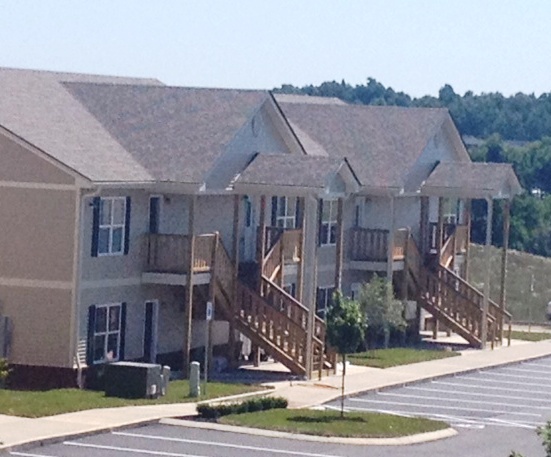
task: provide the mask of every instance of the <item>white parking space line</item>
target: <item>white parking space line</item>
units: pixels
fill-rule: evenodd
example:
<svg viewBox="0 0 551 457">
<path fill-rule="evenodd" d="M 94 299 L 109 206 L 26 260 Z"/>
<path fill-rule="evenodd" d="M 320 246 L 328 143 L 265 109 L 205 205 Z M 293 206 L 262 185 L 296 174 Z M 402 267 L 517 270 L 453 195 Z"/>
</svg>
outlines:
<svg viewBox="0 0 551 457">
<path fill-rule="evenodd" d="M 378 395 L 383 396 L 389 396 L 405 398 L 410 398 L 434 400 L 439 401 L 441 400 L 446 401 L 450 401 L 450 397 L 440 397 L 436 396 L 426 397 L 420 397 L 415 395 L 395 393 L 389 392 L 379 392 Z M 460 401 L 463 403 L 475 403 L 481 405 L 501 406 L 514 408 L 525 407 L 525 405 L 516 405 L 511 403 L 499 402 L 494 402 L 470 399 L 461 399 Z M 541 410 L 549 410 L 549 407 L 541 406 L 530 406 L 530 409 Z"/>
<path fill-rule="evenodd" d="M 519 375 L 500 373 L 490 372 L 492 373 L 483 373 L 486 375 L 491 376 L 502 377 L 518 379 L 525 379 L 540 380 L 544 380 L 551 381 L 550 377 L 541 377 L 530 375 L 522 376 L 524 375 Z M 551 385 L 551 383 L 547 386 Z"/>
<path fill-rule="evenodd" d="M 530 362 L 529 365 L 529 366 L 542 367 L 549 368 L 551 371 L 551 364 L 538 363 L 534 362 Z M 523 365 L 525 364 L 520 364 Z"/>
<path fill-rule="evenodd" d="M 413 386 L 407 386 L 403 389 L 428 392 L 441 393 L 445 393 L 457 395 L 463 395 L 480 397 L 499 398 L 504 398 L 504 395 L 470 391 L 462 391 L 442 389 L 429 388 Z M 551 403 L 551 399 L 547 400 L 540 397 L 531 398 L 529 397 L 515 396 L 507 395 L 506 399 L 510 400 L 531 401 L 536 401 L 540 403 Z"/>
<path fill-rule="evenodd" d="M 512 367 L 504 367 L 503 369 L 505 370 L 519 372 L 532 373 L 543 374 L 547 374 L 551 375 L 551 370 L 536 370 L 520 367 L 522 368 Z"/>
<path fill-rule="evenodd" d="M 456 382 L 436 381 L 432 381 L 431 384 L 435 384 L 453 386 L 457 386 L 477 389 L 481 389 L 502 390 L 508 392 L 526 392 L 526 389 L 517 389 L 506 387 L 499 387 L 491 385 L 469 384 L 460 383 Z M 550 395 L 551 393 L 549 390 L 545 391 L 538 391 L 530 390 L 530 393 L 536 395 Z M 514 382 L 513 384 L 518 385 L 518 382 Z M 523 385 L 527 385 L 524 382 Z"/>
<path fill-rule="evenodd" d="M 421 408 L 427 408 L 438 409 L 451 410 L 481 412 L 493 414 L 510 414 L 510 411 L 503 411 L 491 410 L 475 408 L 465 408 L 461 407 L 447 406 L 431 404 L 423 404 L 400 402 L 395 402 L 380 400 L 354 399 L 352 398 L 348 401 L 357 402 L 372 403 L 383 404 L 387 404 L 401 406 L 409 406 Z M 541 417 L 541 414 L 520 412 L 515 412 L 514 415 L 530 416 L 535 417 Z"/>
<path fill-rule="evenodd" d="M 113 435 L 140 438 L 160 441 L 177 442 L 190 444 L 205 445 L 211 447 L 215 446 L 218 447 L 231 448 L 245 450 L 250 450 L 258 452 L 266 452 L 278 454 L 293 455 L 308 457 L 336 457 L 325 454 L 302 452 L 264 447 L 249 446 L 218 442 L 197 440 L 189 439 L 168 437 L 156 435 L 143 434 L 128 432 L 112 432 Z"/>
<path fill-rule="evenodd" d="M 501 384 L 515 384 L 513 385 L 519 386 L 519 381 L 507 381 L 499 379 L 499 380 L 496 379 L 492 380 L 488 378 L 484 378 L 485 382 L 492 381 L 498 382 Z M 524 382 L 523 381 L 522 386 L 535 387 L 549 388 L 550 386 L 549 384 L 545 384 Z M 472 377 L 462 377 L 461 379 L 478 381 L 482 381 L 481 380 L 480 378 Z M 529 377 L 532 379 L 534 378 Z"/>
<path fill-rule="evenodd" d="M 483 417 L 441 414 L 433 413 L 413 413 L 409 411 L 400 411 L 376 408 L 346 407 L 345 411 L 366 411 L 387 414 L 391 414 L 409 417 L 423 417 L 431 419 L 444 421 L 453 425 L 460 424 L 466 424 L 490 426 L 496 426 L 508 428 L 521 428 L 536 429 L 537 427 L 545 425 L 545 422 L 534 422 L 519 420 L 514 421 L 487 417 Z"/>
<path fill-rule="evenodd" d="M 113 446 L 99 445 L 87 443 L 67 442 L 63 442 L 64 445 L 88 448 L 122 452 L 138 453 L 140 454 L 155 455 L 171 457 L 209 457 L 205 455 L 193 454 L 188 454 L 168 452 L 158 451 L 153 451 L 144 449 L 132 448 L 119 447 Z"/>
<path fill-rule="evenodd" d="M 10 455 L 26 457 L 58 457 L 56 456 L 48 455 L 44 454 L 28 453 L 12 451 L 11 453 L 10 451 Z"/>
</svg>

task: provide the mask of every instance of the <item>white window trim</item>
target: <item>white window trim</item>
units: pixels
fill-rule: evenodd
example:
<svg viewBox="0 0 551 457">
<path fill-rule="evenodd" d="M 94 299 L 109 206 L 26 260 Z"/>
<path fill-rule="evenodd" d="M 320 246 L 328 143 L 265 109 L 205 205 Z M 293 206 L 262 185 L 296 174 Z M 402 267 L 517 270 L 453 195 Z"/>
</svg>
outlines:
<svg viewBox="0 0 551 457">
<path fill-rule="evenodd" d="M 296 197 L 295 200 L 295 207 L 291 214 L 289 214 L 289 204 L 290 198 L 286 196 L 277 196 L 276 221 L 276 227 L 291 229 L 296 228 Z M 283 199 L 285 202 L 285 214 L 280 216 L 280 199 Z M 288 222 L 292 222 L 290 226 L 287 225 Z M 280 226 L 280 220 L 283 223 Z"/>
<path fill-rule="evenodd" d="M 100 197 L 100 209 L 98 229 L 98 237 L 99 237 L 102 229 L 109 229 L 108 252 L 101 252 L 99 244 L 98 245 L 98 257 L 103 256 L 120 256 L 124 255 L 126 231 L 126 203 L 127 205 L 126 197 Z M 123 220 L 122 224 L 113 224 L 113 218 L 114 214 L 113 210 L 113 203 L 120 199 L 123 203 Z M 102 219 L 101 208 L 105 200 L 111 200 L 111 211 L 110 224 L 102 224 Z M 119 251 L 113 252 L 113 232 L 115 228 L 122 228 L 121 243 L 121 250 Z"/>
<path fill-rule="evenodd" d="M 320 239 L 320 246 L 335 246 L 337 241 L 335 238 L 335 242 L 331 242 L 331 230 L 333 227 L 337 227 L 338 223 L 337 217 L 338 213 L 338 199 L 323 199 L 321 221 L 321 225 L 327 225 L 326 240 Z M 329 205 L 329 219 L 324 221 L 323 215 L 326 205 Z M 332 217 L 334 213 L 334 220 Z"/>
<path fill-rule="evenodd" d="M 95 305 L 95 309 L 94 311 L 97 315 L 98 309 L 106 308 L 106 326 L 105 331 L 96 331 L 96 328 L 93 329 L 94 352 L 94 356 L 96 348 L 95 345 L 96 336 L 105 336 L 103 352 L 103 358 L 97 360 L 94 358 L 93 364 L 99 364 L 109 362 L 118 361 L 120 357 L 121 340 L 122 318 L 122 303 L 108 303 L 110 304 Z M 110 308 L 119 307 L 119 314 L 118 331 L 109 331 L 109 316 Z M 109 358 L 107 356 L 107 352 L 109 335 L 117 334 L 117 357 Z M 97 323 L 97 318 L 95 318 L 94 327 Z"/>
</svg>

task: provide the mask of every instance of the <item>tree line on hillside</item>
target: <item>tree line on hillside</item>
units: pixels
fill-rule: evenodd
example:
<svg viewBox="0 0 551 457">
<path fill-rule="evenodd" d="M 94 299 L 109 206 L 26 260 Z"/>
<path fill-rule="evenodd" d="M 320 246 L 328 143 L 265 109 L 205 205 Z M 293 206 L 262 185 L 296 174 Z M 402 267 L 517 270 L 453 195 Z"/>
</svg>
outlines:
<svg viewBox="0 0 551 457">
<path fill-rule="evenodd" d="M 284 85 L 274 91 L 281 93 L 291 93 L 340 98 L 347 103 L 373 105 L 389 105 L 409 107 L 447 107 L 462 136 L 478 138 L 467 147 L 474 161 L 502 163 L 511 163 L 525 192 L 514 199 L 511 208 L 510 248 L 551 257 L 551 92 L 537 97 L 520 93 L 507 98 L 498 92 L 476 95 L 469 91 L 462 96 L 455 93 L 452 87 L 446 84 L 440 89 L 438 97 L 428 96 L 414 98 L 403 92 L 397 92 L 369 77 L 366 84 L 353 86 L 345 82 L 325 82 L 318 86 L 309 85 L 302 87 Z M 484 201 L 474 201 L 471 239 L 477 243 L 485 243 L 486 205 Z M 502 205 L 496 205 L 494 209 L 494 222 L 493 245 L 502 246 Z"/>
<path fill-rule="evenodd" d="M 475 94 L 470 90 L 463 95 L 458 95 L 448 83 L 441 88 L 437 97 L 427 95 L 419 98 L 414 98 L 403 92 L 397 92 L 390 87 L 386 87 L 373 78 L 368 78 L 367 83 L 353 86 L 342 80 L 340 83 L 336 81 L 325 82 L 317 86 L 309 85 L 301 87 L 285 84 L 273 92 L 303 94 L 316 96 L 335 97 L 352 104 L 378 105 L 389 105 L 409 107 L 447 107 L 462 134 L 484 139 L 497 132 L 505 140 L 530 141 L 537 140 L 545 136 L 551 135 L 551 93 L 545 93 L 538 97 L 533 94 L 520 93 L 507 97 L 498 92 Z"/>
</svg>

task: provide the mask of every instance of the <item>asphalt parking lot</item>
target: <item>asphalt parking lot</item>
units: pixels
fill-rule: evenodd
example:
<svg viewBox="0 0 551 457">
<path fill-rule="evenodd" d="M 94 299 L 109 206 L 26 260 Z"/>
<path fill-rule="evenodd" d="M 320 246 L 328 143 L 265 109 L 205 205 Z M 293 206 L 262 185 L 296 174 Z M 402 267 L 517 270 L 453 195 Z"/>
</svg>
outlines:
<svg viewBox="0 0 551 457">
<path fill-rule="evenodd" d="M 156 424 L 114 431 L 42 446 L 38 445 L 13 451 L 7 455 L 22 457 L 152 457 L 250 457 L 254 456 L 273 457 L 287 456 L 294 457 L 425 457 L 429 455 L 445 455 L 449 457 L 504 457 L 514 450 L 531 457 L 542 457 L 546 454 L 534 430 L 551 418 L 551 356 L 538 360 L 460 375 L 367 394 L 346 399 L 345 405 L 348 410 L 367 410 L 414 416 L 423 416 L 446 421 L 459 431 L 459 435 L 438 441 L 402 446 L 372 446 L 329 443 L 322 440 L 308 442 L 290 438 L 270 438 L 256 435 Z M 339 402 L 331 402 L 324 407 L 338 408 Z"/>
<path fill-rule="evenodd" d="M 445 421 L 455 428 L 472 428 L 499 427 L 535 429 L 551 418 L 551 357 L 498 368 L 481 370 L 476 372 L 366 394 L 346 399 L 345 406 L 346 410 L 386 412 L 408 416 L 421 416 Z M 339 402 L 333 402 L 325 406 L 331 408 L 340 408 Z"/>
</svg>

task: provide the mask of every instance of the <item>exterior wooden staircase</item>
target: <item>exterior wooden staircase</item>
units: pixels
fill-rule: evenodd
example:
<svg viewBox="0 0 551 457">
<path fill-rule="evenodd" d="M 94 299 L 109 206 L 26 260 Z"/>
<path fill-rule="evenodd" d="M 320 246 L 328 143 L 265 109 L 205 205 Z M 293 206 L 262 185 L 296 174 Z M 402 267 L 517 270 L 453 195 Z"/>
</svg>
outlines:
<svg viewBox="0 0 551 457">
<path fill-rule="evenodd" d="M 427 264 L 422 257 L 412 237 L 407 240 L 405 274 L 407 274 L 408 289 L 421 307 L 433 315 L 436 320 L 442 323 L 452 331 L 458 334 L 475 347 L 481 347 L 483 343 L 483 294 L 462 278 L 448 268 L 455 253 L 450 247 L 456 245 L 453 232 L 446 242 L 436 262 Z M 511 322 L 511 314 L 504 310 L 496 303 L 490 299 L 486 318 L 487 332 L 487 341 L 493 346 L 502 342 L 504 325 Z"/>
<path fill-rule="evenodd" d="M 336 354 L 326 354 L 325 341 L 325 322 L 313 314 L 313 322 L 309 322 L 309 312 L 307 308 L 279 286 L 273 281 L 279 274 L 283 274 L 285 251 L 284 243 L 286 235 L 284 230 L 280 236 L 274 238 L 272 244 L 261 265 L 262 270 L 257 291 L 239 279 L 234 265 L 219 238 L 215 242 L 213 261 L 211 267 L 211 287 L 216 306 L 234 326 L 239 331 L 262 349 L 275 360 L 283 364 L 294 374 L 301 376 L 310 376 L 309 370 L 321 374 L 324 368 L 334 367 L 336 362 Z M 308 329 L 309 325 L 313 326 L 310 341 Z M 308 353 L 312 354 L 312 362 L 308 364 Z"/>
</svg>

